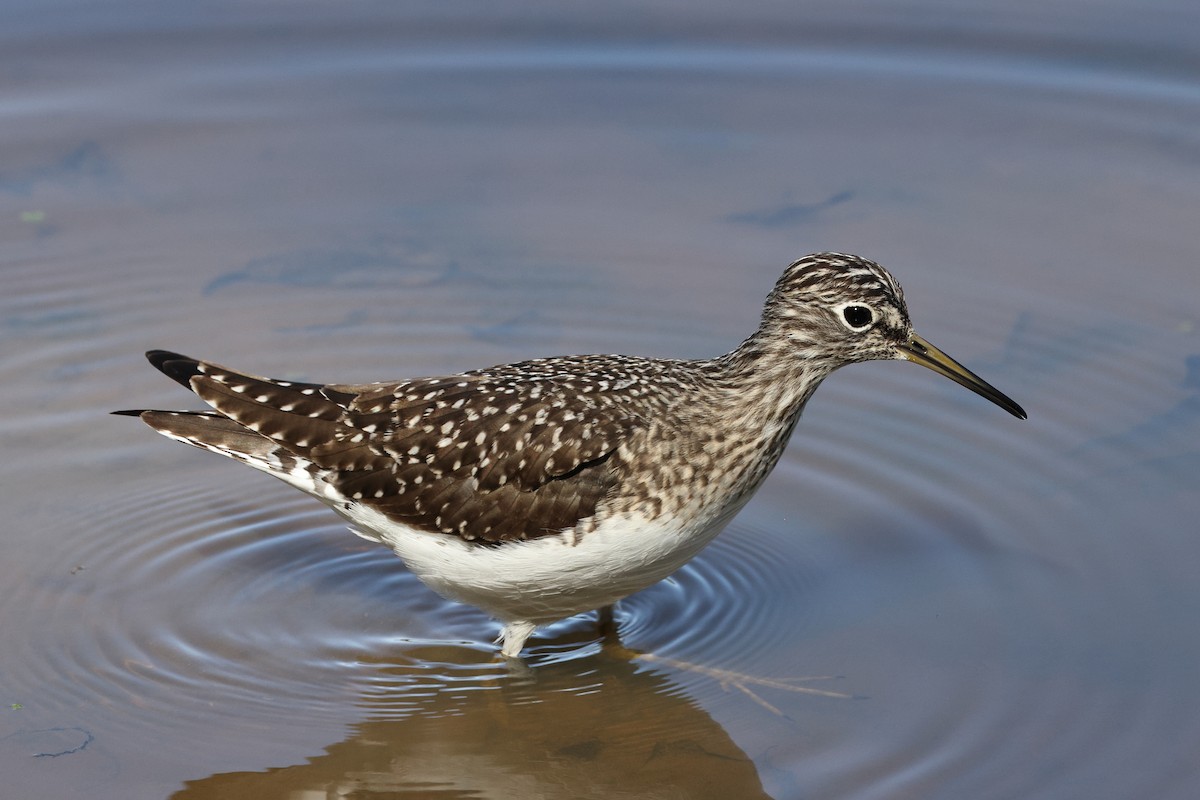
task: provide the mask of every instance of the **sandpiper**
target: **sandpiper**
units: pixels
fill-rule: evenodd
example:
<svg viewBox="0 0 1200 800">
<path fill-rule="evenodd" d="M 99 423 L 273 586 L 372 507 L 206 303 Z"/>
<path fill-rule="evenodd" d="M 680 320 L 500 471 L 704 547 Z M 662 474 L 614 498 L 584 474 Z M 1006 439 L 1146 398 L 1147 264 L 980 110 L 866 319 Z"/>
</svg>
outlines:
<svg viewBox="0 0 1200 800">
<path fill-rule="evenodd" d="M 757 330 L 729 354 L 706 360 L 670 360 L 607 354 L 545 358 L 444 376 L 363 384 L 323 384 L 271 380 L 159 349 L 146 353 L 150 363 L 211 406 L 203 411 L 134 410 L 114 413 L 136 415 L 165 436 L 233 458 L 272 475 L 328 504 L 361 536 L 391 547 L 424 583 L 447 598 L 475 605 L 504 623 L 498 642 L 504 657 L 516 658 L 536 626 L 605 607 L 673 573 L 712 540 L 759 487 L 781 455 L 806 403 L 822 380 L 843 365 L 875 359 L 902 359 L 930 368 L 1024 419 L 1022 407 L 913 332 L 901 287 L 882 266 L 855 255 L 818 252 L 791 263 L 768 296 Z"/>
</svg>

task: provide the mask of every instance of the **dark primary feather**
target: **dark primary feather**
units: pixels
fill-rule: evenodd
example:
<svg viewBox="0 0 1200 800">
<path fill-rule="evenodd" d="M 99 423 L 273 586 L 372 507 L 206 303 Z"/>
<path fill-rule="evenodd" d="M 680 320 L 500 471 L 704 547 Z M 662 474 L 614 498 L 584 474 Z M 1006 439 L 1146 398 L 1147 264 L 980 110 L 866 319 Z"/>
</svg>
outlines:
<svg viewBox="0 0 1200 800">
<path fill-rule="evenodd" d="M 348 499 L 377 509 L 391 519 L 417 528 L 487 542 L 534 538 L 567 529 L 591 515 L 616 482 L 611 456 L 642 422 L 612 385 L 598 378 L 616 357 L 596 356 L 554 360 L 553 366 L 516 365 L 443 378 L 363 385 L 327 385 L 278 381 L 248 375 L 167 351 L 150 351 L 147 359 L 167 376 L 190 388 L 219 414 L 179 415 L 168 412 L 143 412 L 146 422 L 203 446 L 233 449 L 270 442 L 276 458 L 311 462 L 313 472 Z"/>
</svg>

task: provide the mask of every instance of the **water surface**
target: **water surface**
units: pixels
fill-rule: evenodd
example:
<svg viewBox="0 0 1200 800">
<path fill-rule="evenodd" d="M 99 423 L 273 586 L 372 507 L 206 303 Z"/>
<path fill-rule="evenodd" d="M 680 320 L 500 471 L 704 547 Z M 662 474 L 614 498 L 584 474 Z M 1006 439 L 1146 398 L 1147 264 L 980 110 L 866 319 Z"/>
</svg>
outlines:
<svg viewBox="0 0 1200 800">
<path fill-rule="evenodd" d="M 6 797 L 261 798 L 360 793 L 445 797 L 1193 798 L 1200 789 L 1196 614 L 1200 607 L 1200 322 L 1198 13 L 1187 3 L 904 3 L 634 7 L 153 3 L 13 5 L 0 39 L 0 258 L 5 530 L 0 568 L 0 767 Z M 903 364 L 860 365 L 835 374 L 814 397 L 779 468 L 726 533 L 679 574 L 619 604 L 623 656 L 581 615 L 538 634 L 522 670 L 495 661 L 493 621 L 429 593 L 390 553 L 348 534 L 326 509 L 267 477 L 163 440 L 110 408 L 188 405 L 189 397 L 144 364 L 142 350 L 167 347 L 272 376 L 349 382 L 443 373 L 542 355 L 601 351 L 702 358 L 730 349 L 753 328 L 762 299 L 789 260 L 822 248 L 860 252 L 889 266 L 905 286 L 917 330 L 1027 407 L 1024 424 L 949 382 Z M 850 700 L 714 679 L 712 669 L 850 694 Z"/>
</svg>

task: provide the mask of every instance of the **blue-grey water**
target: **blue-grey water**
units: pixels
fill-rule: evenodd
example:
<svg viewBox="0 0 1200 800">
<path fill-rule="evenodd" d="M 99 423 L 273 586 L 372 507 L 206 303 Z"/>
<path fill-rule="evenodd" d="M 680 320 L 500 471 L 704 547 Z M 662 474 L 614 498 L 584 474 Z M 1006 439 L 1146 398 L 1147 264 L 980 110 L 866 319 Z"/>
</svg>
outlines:
<svg viewBox="0 0 1200 800">
<path fill-rule="evenodd" d="M 9 798 L 562 798 L 1193 798 L 1200 793 L 1200 234 L 1200 7 L 1184 0 L 1093 2 L 628 3 L 32 2 L 4 2 L 0 38 L 0 616 L 0 797 Z M 164 346 L 275 377 L 351 382 L 450 372 L 540 355 L 602 351 L 699 358 L 728 350 L 753 328 L 763 298 L 789 260 L 824 248 L 857 252 L 887 264 L 904 284 L 917 330 L 1026 406 L 1024 423 L 949 382 L 901 363 L 853 366 L 831 377 L 809 405 L 783 462 L 730 529 L 678 575 L 622 602 L 616 613 L 624 645 L 651 655 L 631 660 L 603 646 L 591 618 L 569 619 L 535 636 L 523 671 L 496 662 L 486 615 L 433 596 L 389 553 L 349 534 L 325 508 L 262 474 L 169 442 L 110 408 L 188 406 L 189 396 L 144 363 L 141 351 Z M 771 679 L 838 676 L 802 685 L 850 694 L 843 699 L 717 680 L 711 669 Z"/>
</svg>

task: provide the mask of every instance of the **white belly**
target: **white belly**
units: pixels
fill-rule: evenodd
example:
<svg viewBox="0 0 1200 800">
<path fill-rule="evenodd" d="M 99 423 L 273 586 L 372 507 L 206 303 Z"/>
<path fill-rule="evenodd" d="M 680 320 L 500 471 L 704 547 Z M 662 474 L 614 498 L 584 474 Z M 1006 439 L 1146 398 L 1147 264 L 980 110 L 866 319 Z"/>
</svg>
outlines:
<svg viewBox="0 0 1200 800">
<path fill-rule="evenodd" d="M 703 548 L 725 525 L 738 508 L 732 508 L 704 525 L 685 527 L 675 518 L 649 520 L 626 514 L 607 518 L 600 529 L 572 538 L 570 534 L 495 545 L 471 544 L 451 535 L 426 532 L 395 523 L 376 511 L 356 505 L 334 509 L 351 521 L 360 536 L 389 545 L 424 583 L 445 597 L 477 606 L 504 622 L 525 621 L 541 624 L 609 605 L 670 575 Z"/>
</svg>

